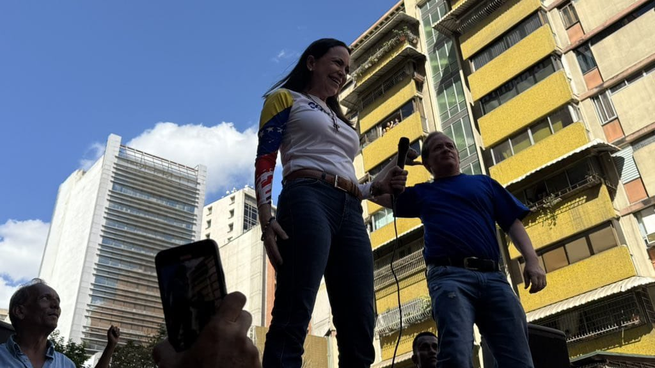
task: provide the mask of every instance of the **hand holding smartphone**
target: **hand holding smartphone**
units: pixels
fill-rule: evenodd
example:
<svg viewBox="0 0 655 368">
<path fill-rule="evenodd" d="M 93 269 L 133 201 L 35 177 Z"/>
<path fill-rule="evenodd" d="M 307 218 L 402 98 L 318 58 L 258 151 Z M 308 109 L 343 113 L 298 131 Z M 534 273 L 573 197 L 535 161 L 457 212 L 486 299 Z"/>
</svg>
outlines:
<svg viewBox="0 0 655 368">
<path fill-rule="evenodd" d="M 227 294 L 224 275 L 217 244 L 211 239 L 204 240 L 161 251 L 156 255 L 155 260 L 161 298 L 164 311 L 169 342 L 177 352 L 188 349 L 196 340 L 201 331 L 214 314 L 223 297 Z"/>
</svg>

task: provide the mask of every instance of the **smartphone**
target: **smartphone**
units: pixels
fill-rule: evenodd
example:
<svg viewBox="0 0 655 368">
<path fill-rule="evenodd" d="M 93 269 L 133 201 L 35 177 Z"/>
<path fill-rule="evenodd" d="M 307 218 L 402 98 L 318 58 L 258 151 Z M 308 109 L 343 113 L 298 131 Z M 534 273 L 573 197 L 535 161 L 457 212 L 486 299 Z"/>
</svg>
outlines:
<svg viewBox="0 0 655 368">
<path fill-rule="evenodd" d="M 183 351 L 187 349 L 193 344 L 204 327 L 210 320 L 223 297 L 227 294 L 224 275 L 217 244 L 211 238 L 161 251 L 155 257 L 156 268 L 161 298 L 165 317 L 168 339 L 176 351 Z"/>
</svg>

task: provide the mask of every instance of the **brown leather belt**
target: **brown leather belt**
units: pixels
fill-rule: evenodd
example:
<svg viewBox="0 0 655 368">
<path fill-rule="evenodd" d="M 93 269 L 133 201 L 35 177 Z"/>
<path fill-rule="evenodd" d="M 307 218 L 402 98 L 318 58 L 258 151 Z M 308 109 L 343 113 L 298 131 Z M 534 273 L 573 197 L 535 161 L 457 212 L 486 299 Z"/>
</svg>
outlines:
<svg viewBox="0 0 655 368">
<path fill-rule="evenodd" d="M 326 173 L 319 170 L 311 169 L 299 169 L 287 175 L 283 180 L 292 180 L 300 178 L 306 178 L 319 179 L 336 188 L 344 191 L 358 198 L 362 198 L 361 193 L 357 185 L 346 178 Z"/>
</svg>

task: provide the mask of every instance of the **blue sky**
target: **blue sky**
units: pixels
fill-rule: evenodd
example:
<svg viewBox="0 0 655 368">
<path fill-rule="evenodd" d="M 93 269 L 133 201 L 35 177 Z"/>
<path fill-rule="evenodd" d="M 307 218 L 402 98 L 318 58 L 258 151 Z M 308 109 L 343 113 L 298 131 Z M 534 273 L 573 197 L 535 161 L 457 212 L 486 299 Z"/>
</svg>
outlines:
<svg viewBox="0 0 655 368">
<path fill-rule="evenodd" d="M 0 155 L 3 175 L 0 186 L 0 307 L 6 307 L 7 297 L 19 281 L 36 276 L 59 184 L 78 168 L 83 168 L 96 159 L 110 133 L 121 135 L 124 143 L 191 166 L 202 163 L 209 167 L 208 201 L 218 199 L 227 189 L 251 183 L 255 132 L 262 103 L 261 95 L 284 74 L 311 41 L 324 37 L 333 37 L 351 43 L 395 4 L 395 0 L 336 1 L 326 2 L 298 1 L 121 1 L 4 1 L 0 6 Z"/>
</svg>

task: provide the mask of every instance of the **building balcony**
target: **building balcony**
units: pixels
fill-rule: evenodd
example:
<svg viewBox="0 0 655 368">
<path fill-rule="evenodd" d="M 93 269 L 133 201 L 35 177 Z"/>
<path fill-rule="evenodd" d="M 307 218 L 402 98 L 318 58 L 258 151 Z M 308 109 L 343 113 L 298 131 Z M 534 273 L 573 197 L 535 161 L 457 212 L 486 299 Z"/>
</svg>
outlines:
<svg viewBox="0 0 655 368">
<path fill-rule="evenodd" d="M 472 74 L 468 77 L 473 101 L 476 101 L 502 85 L 555 51 L 557 48 L 554 37 L 549 25 L 545 24 L 537 30 Z"/>
<path fill-rule="evenodd" d="M 585 126 L 580 122 L 571 124 L 567 127 L 529 147 L 520 152 L 489 168 L 489 175 L 503 185 L 507 185 L 525 176 L 526 173 L 530 173 L 569 155 L 575 153 L 577 149 L 584 148 L 589 142 L 589 138 Z"/>
<path fill-rule="evenodd" d="M 462 55 L 463 59 L 468 59 L 487 45 L 525 18 L 536 11 L 541 7 L 541 0 L 492 0 L 487 2 L 480 1 L 480 3 L 486 3 L 475 7 L 470 11 L 462 15 L 453 25 L 457 27 L 454 29 L 455 33 L 461 35 L 460 39 Z M 462 9 L 466 4 L 461 4 L 463 5 L 451 11 L 463 13 Z M 438 23 L 449 24 L 448 15 Z M 439 31 L 439 24 L 434 27 Z M 471 3 L 475 2 L 470 0 L 468 1 Z"/>
<path fill-rule="evenodd" d="M 364 167 L 365 172 L 370 170 L 388 158 L 397 153 L 398 149 L 398 142 L 401 137 L 405 137 L 409 138 L 410 142 L 414 142 L 424 135 L 423 122 L 419 112 L 415 112 L 388 131 L 384 135 L 365 147 L 362 151 Z"/>
<path fill-rule="evenodd" d="M 516 132 L 527 127 L 534 122 L 551 112 L 573 100 L 573 94 L 564 70 L 560 70 L 552 74 L 540 82 L 478 119 L 481 134 L 486 147 L 492 146 Z"/>
<path fill-rule="evenodd" d="M 522 285 L 518 285 L 519 296 L 526 312 L 530 312 L 567 299 L 637 275 L 629 249 L 624 246 L 618 246 L 583 260 L 547 274 L 548 286 L 537 294 L 530 294 Z"/>
<path fill-rule="evenodd" d="M 414 36 L 406 36 L 402 41 L 400 36 L 395 36 L 397 44 L 389 46 L 383 46 L 377 53 L 372 56 L 351 74 L 355 80 L 355 85 L 349 94 L 341 99 L 342 104 L 350 108 L 357 107 L 360 96 L 364 93 L 378 81 L 388 75 L 397 66 L 409 60 L 414 60 L 425 59 L 425 55 L 414 46 L 418 43 L 418 39 Z"/>
<path fill-rule="evenodd" d="M 394 86 L 390 90 L 385 91 L 385 95 L 364 108 L 359 115 L 359 120 L 360 132 L 364 133 L 369 130 L 388 116 L 398 109 L 404 104 L 418 94 L 416 84 L 412 78 L 407 77 L 402 81 Z"/>
<path fill-rule="evenodd" d="M 395 239 L 394 224 L 392 222 L 371 233 L 370 238 L 373 251 L 374 250 L 394 240 Z M 397 220 L 398 236 L 401 237 L 413 230 L 419 229 L 422 225 L 420 218 L 398 218 Z"/>
<path fill-rule="evenodd" d="M 431 314 L 431 302 L 429 296 L 422 296 L 401 305 L 403 313 L 402 314 L 403 328 L 420 323 L 430 318 Z M 379 314 L 376 323 L 376 330 L 380 336 L 387 336 L 398 330 L 400 326 L 400 317 L 399 308 L 394 308 Z"/>
<path fill-rule="evenodd" d="M 394 266 L 394 271 L 398 279 L 402 279 L 425 269 L 425 266 L 422 249 L 415 252 L 407 256 L 393 262 Z M 374 286 L 376 291 L 379 291 L 391 285 L 395 285 L 395 280 L 389 264 L 379 269 L 374 272 Z"/>
<path fill-rule="evenodd" d="M 576 193 L 565 199 L 561 200 L 548 211 L 539 211 L 533 212 L 524 219 L 526 230 L 536 251 L 556 242 L 606 222 L 613 218 L 617 217 L 607 187 L 599 183 L 592 182 L 593 186 L 585 190 Z M 509 249 L 510 259 L 516 259 L 521 255 L 513 244 Z"/>
</svg>

